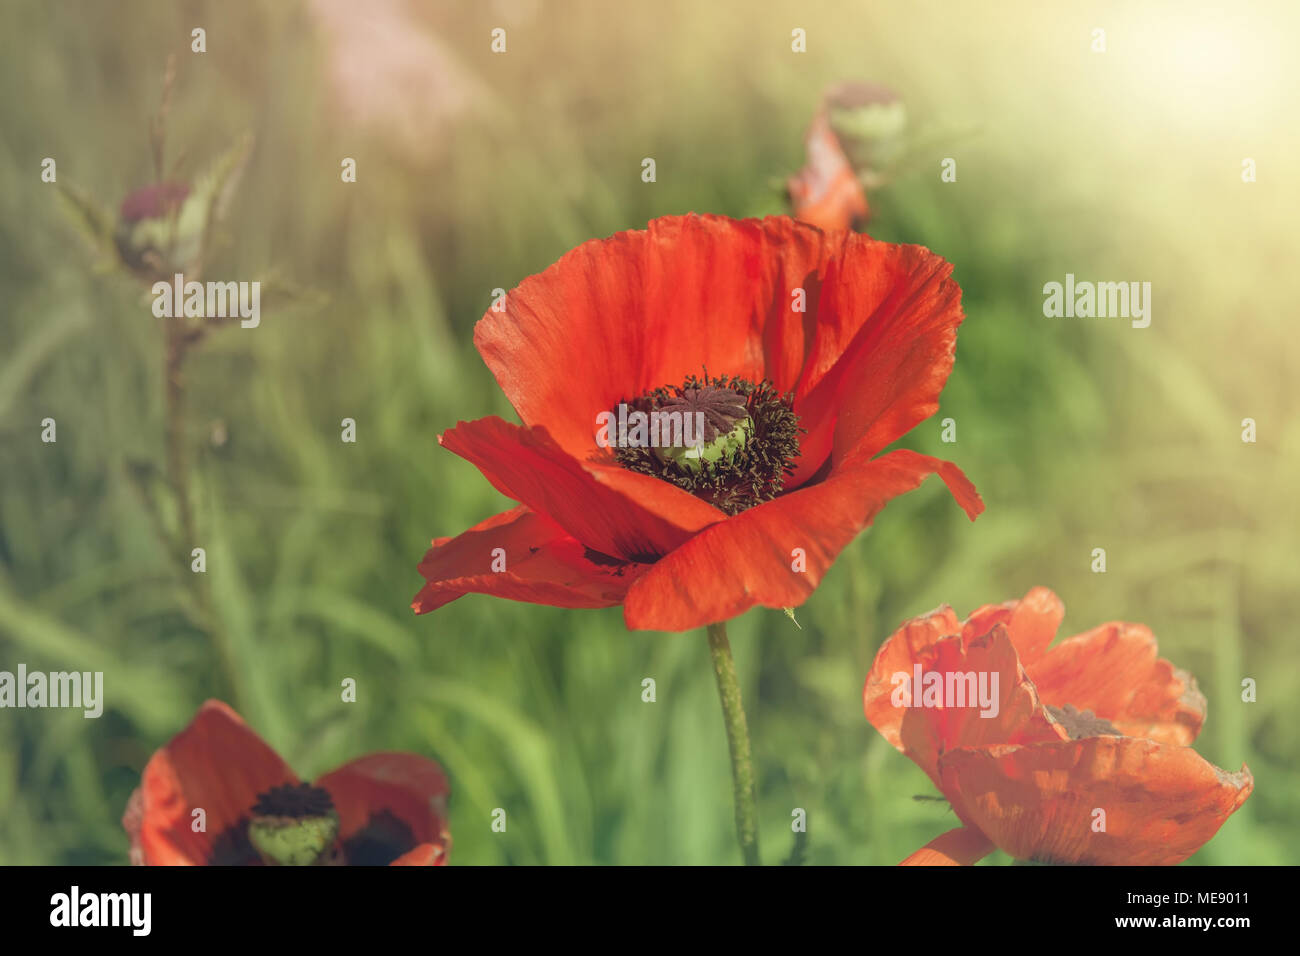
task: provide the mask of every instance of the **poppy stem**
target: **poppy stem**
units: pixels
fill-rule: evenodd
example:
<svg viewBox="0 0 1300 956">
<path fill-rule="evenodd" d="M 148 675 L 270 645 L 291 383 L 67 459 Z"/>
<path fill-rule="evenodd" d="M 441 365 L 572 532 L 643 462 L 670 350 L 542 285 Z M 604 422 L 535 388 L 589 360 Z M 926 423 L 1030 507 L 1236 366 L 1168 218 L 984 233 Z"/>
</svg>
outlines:
<svg viewBox="0 0 1300 956">
<path fill-rule="evenodd" d="M 724 622 L 708 625 L 707 632 L 713 667 L 718 687 L 729 746 L 734 785 L 735 816 L 738 836 L 745 865 L 759 865 L 758 832 L 755 789 L 755 781 L 747 723 L 742 703 L 740 687 Z"/>
<path fill-rule="evenodd" d="M 184 568 L 190 563 L 193 548 L 199 540 L 191 492 L 185 444 L 185 396 L 183 365 L 192 341 L 179 324 L 170 321 L 164 331 L 164 376 L 166 475 L 179 515 L 179 539 L 175 542 L 177 567 Z M 216 647 L 222 672 L 226 680 L 231 699 L 238 705 L 243 702 L 244 696 L 240 670 L 223 621 L 214 614 L 212 598 L 206 574 L 182 574 L 182 579 L 192 583 L 194 597 L 205 629 Z"/>
</svg>

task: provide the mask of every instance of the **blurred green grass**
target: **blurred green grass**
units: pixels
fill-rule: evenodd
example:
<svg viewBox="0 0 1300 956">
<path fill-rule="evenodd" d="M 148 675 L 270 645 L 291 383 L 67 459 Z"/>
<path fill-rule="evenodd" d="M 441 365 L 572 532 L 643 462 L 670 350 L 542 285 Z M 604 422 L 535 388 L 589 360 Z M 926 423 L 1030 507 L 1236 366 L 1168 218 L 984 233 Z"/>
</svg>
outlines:
<svg viewBox="0 0 1300 956">
<path fill-rule="evenodd" d="M 436 434 L 458 420 L 511 412 L 470 344 L 471 326 L 492 299 L 581 241 L 690 209 L 742 216 L 781 209 L 771 184 L 802 163 L 801 134 L 823 85 L 851 76 L 891 83 L 944 145 L 873 199 L 873 236 L 928 245 L 954 263 L 968 315 L 941 410 L 902 443 L 956 461 L 978 485 L 989 510 L 971 526 L 935 481 L 896 502 L 847 550 L 793 626 L 780 612 L 753 611 L 730 626 L 757 757 L 764 861 L 786 857 L 793 808 L 808 810 L 810 863 L 892 863 L 955 823 L 920 771 L 886 745 L 861 715 L 861 684 L 877 647 L 901 620 L 947 601 L 962 612 L 1048 584 L 1067 602 L 1066 634 L 1118 617 L 1150 624 L 1166 656 L 1196 674 L 1211 706 L 1198 750 L 1225 768 L 1250 763 L 1257 791 L 1195 863 L 1298 863 L 1296 613 L 1297 344 L 1278 272 L 1292 262 L 1295 183 L 1239 183 L 1239 155 L 1283 158 L 1295 143 L 1258 96 L 1248 137 L 1241 117 L 1182 125 L 1134 92 L 1138 56 L 1118 41 L 1104 68 L 1086 55 L 1087 22 L 1014 3 L 952 31 L 944 4 L 865 12 L 854 7 L 671 3 L 640 7 L 426 4 L 417 20 L 451 52 L 479 95 L 470 111 L 429 132 L 429 152 L 417 156 L 342 118 L 325 77 L 329 44 L 301 4 L 11 3 L 0 14 L 0 178 L 0 448 L 0 667 L 103 669 L 108 706 L 98 722 L 58 710 L 0 715 L 0 863 L 124 862 L 120 813 L 146 759 L 223 685 L 208 627 L 230 636 L 242 693 L 230 703 L 308 778 L 368 750 L 407 749 L 436 756 L 452 776 L 453 863 L 735 863 L 727 749 L 703 636 L 626 633 L 618 610 L 568 611 L 469 597 L 418 620 L 407 610 L 430 537 L 455 533 L 505 506 L 469 464 L 438 448 Z M 264 313 L 261 328 L 218 333 L 188 363 L 189 447 L 216 622 L 205 622 L 157 539 L 130 477 L 131 462 L 162 462 L 161 341 L 138 286 L 95 271 L 39 172 L 42 157 L 57 157 L 59 176 L 110 203 L 150 179 L 146 130 L 168 53 L 181 65 L 168 139 L 200 166 L 248 128 L 258 142 L 226 226 L 232 242 L 211 274 L 247 278 L 273 267 L 329 297 L 325 306 Z M 1043 319 L 1041 285 L 1067 273 L 1153 281 L 1154 324 Z M 1126 10 L 1101 7 L 1115 41 L 1125 38 Z M 808 55 L 788 53 L 791 25 L 809 29 Z M 489 54 L 488 30 L 508 27 L 509 54 Z M 938 160 L 959 157 L 958 183 L 939 182 Z M 191 26 L 208 29 L 208 53 L 188 53 Z M 358 158 L 358 183 L 339 183 L 341 157 Z M 1259 444 L 1240 442 L 1240 419 L 1259 420 Z M 1258 703 L 1240 703 L 1242 677 L 1260 681 Z M 58 419 L 58 444 L 38 441 L 43 417 Z M 1091 548 L 1107 548 L 1108 573 L 1089 572 Z M 357 678 L 358 703 L 339 703 L 342 678 Z M 958 443 L 939 442 L 940 419 L 957 419 Z M 338 441 L 341 418 L 357 420 L 357 444 Z M 640 182 L 641 157 L 657 158 L 657 183 Z M 658 703 L 641 703 L 642 678 L 656 678 Z M 490 831 L 494 807 L 509 812 L 506 834 Z M 1260 5 L 1257 27 L 1285 14 Z"/>
</svg>

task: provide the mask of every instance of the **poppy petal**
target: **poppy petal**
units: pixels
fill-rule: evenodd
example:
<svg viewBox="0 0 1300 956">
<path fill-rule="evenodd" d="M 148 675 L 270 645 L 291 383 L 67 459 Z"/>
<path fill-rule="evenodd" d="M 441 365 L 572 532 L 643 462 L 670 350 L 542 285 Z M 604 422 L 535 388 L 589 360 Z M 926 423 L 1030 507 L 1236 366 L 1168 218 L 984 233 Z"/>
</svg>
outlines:
<svg viewBox="0 0 1300 956">
<path fill-rule="evenodd" d="M 999 625 L 1009 628 L 1011 617 L 1017 602 L 1011 601 L 1002 604 L 981 606 L 967 616 L 961 623 L 960 633 L 967 642 L 988 633 Z"/>
<path fill-rule="evenodd" d="M 462 423 L 442 434 L 439 443 L 477 466 L 499 492 L 550 518 L 587 547 L 616 559 L 649 561 L 676 548 L 702 527 L 726 519 L 722 511 L 668 483 L 642 475 L 645 497 L 632 497 L 599 477 L 559 447 L 544 428 L 527 428 L 513 425 L 495 416 Z"/>
<path fill-rule="evenodd" d="M 867 716 L 887 740 L 921 767 L 939 785 L 939 757 L 948 750 L 964 747 L 1063 739 L 1066 733 L 1044 713 L 1037 691 L 1023 670 L 1005 628 L 1000 626 L 968 643 L 958 633 L 921 648 L 909 665 L 901 666 L 896 654 L 887 655 L 893 662 L 882 667 L 879 655 L 864 688 Z M 914 686 L 918 669 L 922 678 L 920 687 Z"/>
<path fill-rule="evenodd" d="M 1064 605 L 1057 595 L 1046 587 L 1034 587 L 1020 601 L 1012 603 L 1008 630 L 1022 662 L 1033 677 L 1033 665 L 1045 655 L 1064 618 Z"/>
<path fill-rule="evenodd" d="M 984 834 L 970 827 L 959 827 L 948 831 L 933 840 L 900 862 L 899 866 L 971 866 L 996 849 Z"/>
<path fill-rule="evenodd" d="M 446 865 L 447 859 L 446 850 L 441 845 L 433 844 L 421 844 L 421 845 L 393 860 L 390 866 L 431 866 Z"/>
<path fill-rule="evenodd" d="M 903 251 L 914 264 L 907 283 L 896 284 L 877 315 L 861 328 L 839 363 L 848 385 L 838 406 L 833 453 L 839 458 L 854 448 L 872 456 L 939 410 L 939 396 L 953 367 L 957 329 L 963 319 L 960 287 L 950 279 L 951 264 L 925 250 L 912 247 Z M 856 283 L 847 275 L 837 283 L 832 272 L 826 283 L 836 296 L 853 296 Z"/>
<path fill-rule="evenodd" d="M 927 614 L 906 621 L 881 645 L 864 685 L 863 694 L 864 713 L 868 720 L 889 743 L 901 752 L 904 750 L 901 733 L 905 710 L 891 704 L 893 686 L 890 678 L 897 673 L 912 673 L 913 665 L 920 660 L 922 652 L 943 638 L 960 632 L 960 623 L 951 607 L 944 605 Z"/>
<path fill-rule="evenodd" d="M 942 706 L 935 708 L 926 706 L 909 708 L 909 712 L 919 715 L 918 730 L 924 724 L 924 735 L 937 743 L 939 754 L 955 748 L 1066 739 L 1065 731 L 1044 713 L 1039 693 L 1025 671 L 1006 629 L 1000 626 L 967 644 L 960 635 L 943 639 L 922 652 L 919 662 L 922 674 L 942 675 Z M 902 735 L 905 747 L 911 744 L 906 719 Z M 924 688 L 913 691 L 913 698 L 924 695 Z M 979 679 L 987 674 L 987 685 L 982 687 Z M 987 691 L 987 706 L 982 698 Z"/>
<path fill-rule="evenodd" d="M 864 685 L 863 694 L 864 712 L 868 720 L 892 746 L 901 751 L 903 747 L 901 736 L 904 710 L 891 704 L 892 688 L 890 678 L 897 673 L 911 673 L 922 652 L 942 638 L 959 633 L 960 623 L 951 607 L 944 605 L 927 614 L 906 621 L 881 645 Z"/>
<path fill-rule="evenodd" d="M 824 481 L 764 503 L 705 529 L 648 569 L 629 589 L 623 609 L 628 628 L 679 631 L 731 618 L 756 605 L 778 608 L 799 606 L 807 599 L 841 550 L 859 533 L 892 498 L 916 488 L 928 474 L 938 474 L 971 519 L 984 508 L 974 487 L 954 464 L 906 450 L 898 450 L 874 460 L 850 459 Z M 793 571 L 796 549 L 802 549 L 805 571 Z"/>
<path fill-rule="evenodd" d="M 987 633 L 999 624 L 1006 627 L 1023 665 L 1027 667 L 1042 656 L 1053 639 L 1064 617 L 1064 606 L 1058 597 L 1046 587 L 1034 587 L 1023 598 L 996 605 L 984 605 L 973 612 L 963 621 L 962 632 L 967 640 Z"/>
<path fill-rule="evenodd" d="M 214 842 L 244 817 L 261 793 L 279 785 L 298 782 L 290 768 L 228 705 L 211 699 L 202 705 L 190 724 L 153 755 L 143 772 L 138 837 L 142 860 L 146 865 L 203 865 L 209 862 Z M 196 808 L 205 811 L 206 832 L 195 832 L 192 827 Z"/>
<path fill-rule="evenodd" d="M 340 842 L 345 845 L 378 819 L 391 817 L 408 833 L 412 846 L 395 848 L 401 852 L 390 861 L 394 865 L 437 865 L 445 863 L 451 842 L 447 821 L 447 799 L 450 789 L 446 776 L 435 761 L 414 754 L 381 752 L 357 758 L 318 779 L 315 785 L 324 789 L 330 794 L 340 818 Z"/>
<path fill-rule="evenodd" d="M 1191 675 L 1158 656 L 1157 642 L 1151 631 L 1144 625 L 1112 622 L 1067 639 L 1026 667 L 1045 701 L 1058 706 L 1070 704 L 1111 722 L 1124 734 L 1185 746 L 1195 741 L 1206 716 L 1206 702 Z"/>
<path fill-rule="evenodd" d="M 923 246 L 882 243 L 864 236 L 838 236 L 840 247 L 829 258 L 820 284 L 814 340 L 796 392 L 796 410 L 807 433 L 801 441 L 801 459 L 789 487 L 797 487 L 818 470 L 832 450 L 837 460 L 854 450 L 873 456 L 937 410 L 939 397 L 953 366 L 957 330 L 963 320 L 960 289 L 950 277 L 952 265 Z"/>
<path fill-rule="evenodd" d="M 426 582 L 411 604 L 416 613 L 430 612 L 468 593 L 489 594 L 514 600 L 561 607 L 590 608 L 620 605 L 628 587 L 646 566 L 591 559 L 583 545 L 550 520 L 521 506 L 493 517 L 454 538 L 437 539 L 418 567 Z M 503 570 L 492 570 L 499 557 Z"/>
<path fill-rule="evenodd" d="M 657 387 L 677 384 L 704 371 L 761 380 L 770 365 L 779 372 L 772 380 L 782 392 L 790 388 L 803 361 L 805 313 L 793 312 L 791 293 L 817 274 L 824 256 L 822 233 L 785 216 L 750 221 L 692 214 L 654 219 L 647 228 L 581 244 L 543 272 L 526 279 L 505 297 L 503 311 L 489 310 L 475 327 L 474 341 L 482 357 L 525 425 L 545 425 L 559 446 L 582 461 L 595 449 L 595 415 Z M 767 335 L 768 322 L 779 323 L 781 335 Z"/>
<path fill-rule="evenodd" d="M 1057 863 L 1104 865 L 1171 865 L 1184 861 L 1211 838 L 1254 789 L 1248 768 L 1230 774 L 1208 763 L 1192 749 L 1132 737 L 1098 736 L 1066 741 L 950 751 L 940 759 L 941 786 L 962 821 L 986 834 L 996 845 L 1017 859 Z"/>
</svg>

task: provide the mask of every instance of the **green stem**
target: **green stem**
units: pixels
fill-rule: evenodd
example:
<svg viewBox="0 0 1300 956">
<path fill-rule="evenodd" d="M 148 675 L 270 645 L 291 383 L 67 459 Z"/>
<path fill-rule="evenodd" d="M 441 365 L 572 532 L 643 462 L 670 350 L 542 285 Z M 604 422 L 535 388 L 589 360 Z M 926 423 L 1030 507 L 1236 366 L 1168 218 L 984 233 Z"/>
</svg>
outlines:
<svg viewBox="0 0 1300 956">
<path fill-rule="evenodd" d="M 729 746 L 733 774 L 735 813 L 737 832 L 745 865 L 759 865 L 758 834 L 754 772 L 746 719 L 742 704 L 740 688 L 724 622 L 709 625 L 707 631 L 713 667 L 718 687 Z"/>
<path fill-rule="evenodd" d="M 186 574 L 192 549 L 197 546 L 198 535 L 191 493 L 185 445 L 185 393 L 183 377 L 183 364 L 190 341 L 175 320 L 170 320 L 164 331 L 164 376 L 166 475 L 178 509 L 180 541 L 175 542 L 175 559 L 182 570 L 181 577 L 190 585 L 202 622 L 216 648 L 231 704 L 237 708 L 243 703 L 243 687 L 233 648 L 224 628 L 224 624 L 215 614 L 206 574 Z"/>
<path fill-rule="evenodd" d="M 184 391 L 182 368 L 186 348 L 183 330 L 174 323 L 165 326 L 165 440 L 167 477 L 178 511 L 182 540 L 178 542 L 178 558 L 187 560 L 191 549 L 196 546 L 197 536 L 193 509 L 190 496 L 187 463 L 184 446 Z"/>
</svg>

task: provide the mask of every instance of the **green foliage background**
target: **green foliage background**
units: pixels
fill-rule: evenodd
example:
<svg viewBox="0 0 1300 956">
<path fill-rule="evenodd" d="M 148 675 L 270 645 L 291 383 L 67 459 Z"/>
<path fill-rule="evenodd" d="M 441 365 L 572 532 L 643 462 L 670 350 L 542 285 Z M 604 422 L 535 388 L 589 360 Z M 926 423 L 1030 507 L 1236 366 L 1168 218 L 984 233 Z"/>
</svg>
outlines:
<svg viewBox="0 0 1300 956">
<path fill-rule="evenodd" d="M 730 625 L 757 757 L 764 861 L 789 853 L 791 810 L 808 810 L 810 863 L 892 863 L 955 823 L 920 771 L 886 745 L 861 715 L 860 688 L 876 648 L 901 620 L 947 602 L 962 612 L 1048 584 L 1066 601 L 1066 634 L 1115 618 L 1150 624 L 1166 656 L 1196 674 L 1211 706 L 1197 749 L 1224 768 L 1250 764 L 1257 791 L 1194 863 L 1300 863 L 1297 631 L 1298 341 L 1294 331 L 1296 68 L 1282 46 L 1297 20 L 1283 5 L 1145 5 L 693 3 L 417 4 L 412 30 L 438 39 L 471 105 L 456 115 L 404 124 L 419 146 L 348 117 L 328 79 L 331 44 L 302 3 L 22 2 L 0 8 L 0 669 L 104 670 L 108 706 L 97 722 L 68 711 L 0 711 L 0 863 L 123 863 L 127 846 L 118 818 L 146 760 L 211 696 L 222 695 L 307 778 L 372 749 L 406 749 L 435 756 L 452 776 L 453 863 L 736 863 L 726 744 L 703 634 L 627 633 L 618 610 L 564 611 L 471 596 L 421 619 L 407 610 L 430 537 L 457 533 L 506 505 L 469 464 L 437 447 L 437 434 L 460 419 L 512 413 L 470 344 L 471 329 L 497 287 L 510 288 L 579 242 L 691 209 L 739 216 L 781 211 L 780 180 L 802 164 L 802 133 L 824 85 L 851 77 L 888 83 L 906 99 L 915 139 L 907 168 L 873 197 L 873 236 L 927 245 L 953 262 L 968 316 L 941 411 L 901 444 L 955 460 L 978 485 L 989 510 L 970 525 L 935 479 L 896 502 L 846 551 L 794 625 L 780 612 L 755 610 Z M 54 156 L 60 177 L 110 206 L 151 178 L 147 132 L 169 53 L 180 68 L 167 139 L 195 171 L 251 129 L 257 140 L 210 276 L 251 279 L 273 269 L 316 294 L 264 311 L 260 329 L 217 332 L 187 363 L 187 445 L 214 615 L 194 603 L 189 572 L 160 545 L 138 486 L 164 464 L 161 331 L 137 282 L 97 270 L 39 168 Z M 1069 272 L 1083 279 L 1152 281 L 1153 323 L 1141 331 L 1120 320 L 1043 318 L 1041 286 Z M 216 641 L 227 641 L 237 687 L 228 687 Z M 489 53 L 489 30 L 507 28 L 508 54 Z M 340 183 L 341 157 L 358 159 L 358 183 Z M 958 158 L 958 182 L 939 182 L 942 158 Z M 358 421 L 356 445 L 338 441 L 342 417 Z M 958 443 L 940 443 L 940 418 L 957 420 Z M 358 703 L 340 703 L 339 682 L 357 678 Z M 192 27 L 207 29 L 207 54 L 189 52 Z M 793 27 L 808 30 L 808 53 L 789 52 Z M 58 444 L 38 440 L 44 417 L 58 420 Z M 1108 573 L 1089 571 L 1092 548 L 1107 548 Z M 1257 159 L 1259 183 L 1240 181 L 1242 157 Z M 490 832 L 494 807 L 508 809 L 508 833 Z M 1093 27 L 1108 30 L 1106 54 L 1088 49 Z M 641 703 L 642 678 L 657 679 L 658 703 Z M 1241 442 L 1243 418 L 1258 421 L 1259 443 Z M 1258 680 L 1258 702 L 1241 702 L 1242 678 Z M 657 183 L 639 179 L 644 156 L 657 159 Z"/>
</svg>

